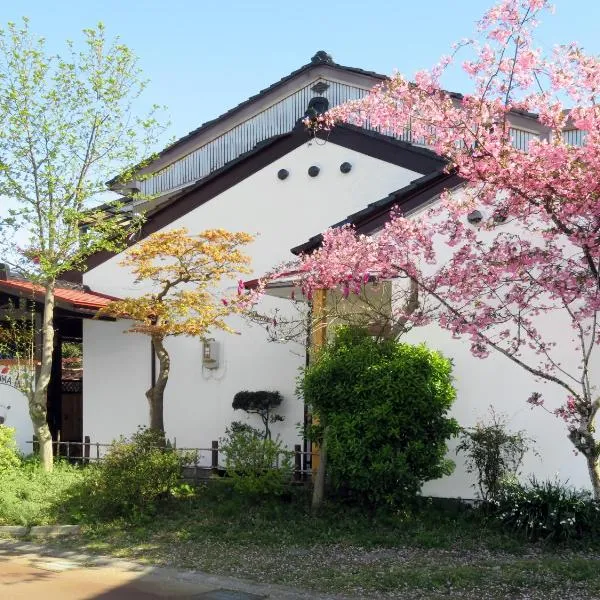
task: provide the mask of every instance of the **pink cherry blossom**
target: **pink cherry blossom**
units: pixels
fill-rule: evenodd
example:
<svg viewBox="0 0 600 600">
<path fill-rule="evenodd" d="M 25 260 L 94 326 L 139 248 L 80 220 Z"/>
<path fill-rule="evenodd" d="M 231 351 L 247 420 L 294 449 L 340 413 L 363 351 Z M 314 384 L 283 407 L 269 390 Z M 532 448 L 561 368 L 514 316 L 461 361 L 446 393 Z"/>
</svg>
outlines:
<svg viewBox="0 0 600 600">
<path fill-rule="evenodd" d="M 457 42 L 453 52 L 467 51 L 470 55 L 461 63 L 445 57 L 432 69 L 419 71 L 412 81 L 396 73 L 364 98 L 337 107 L 306 124 L 317 134 L 343 122 L 369 126 L 428 146 L 447 159 L 447 171 L 458 174 L 463 182 L 459 192 L 445 192 L 435 208 L 417 216 L 395 214 L 376 237 L 360 236 L 350 227 L 327 230 L 321 248 L 299 260 L 303 292 L 310 298 L 316 288 L 340 288 L 345 296 L 373 279 L 391 279 L 408 294 L 410 280 L 418 285 L 420 302 L 433 302 L 437 310 L 426 312 L 420 308 L 403 317 L 418 325 L 434 321 L 455 336 L 469 339 L 474 356 L 485 358 L 492 352 L 501 353 L 539 380 L 552 383 L 564 391 L 564 404 L 548 409 L 539 394 L 530 395 L 529 404 L 549 411 L 565 421 L 570 440 L 587 461 L 595 495 L 600 500 L 600 469 L 594 423 L 600 404 L 600 393 L 594 387 L 595 352 L 600 340 L 600 108 L 600 60 L 583 52 L 576 44 L 555 47 L 548 56 L 535 45 L 534 30 L 541 13 L 549 8 L 548 0 L 501 0 L 484 15 L 479 24 L 480 40 Z M 513 146 L 511 123 L 516 110 L 533 115 L 548 129 L 543 139 L 531 139 L 526 152 Z M 575 367 L 563 365 L 556 356 L 558 330 L 542 325 L 549 318 L 572 329 L 572 356 L 577 358 Z M 451 95 L 440 81 L 453 64 L 460 64 L 472 81 L 472 88 L 462 96 Z M 579 128 L 586 141 L 581 145 L 568 145 L 562 130 Z M 476 208 L 488 217 L 477 228 L 469 224 L 465 216 Z"/>
</svg>

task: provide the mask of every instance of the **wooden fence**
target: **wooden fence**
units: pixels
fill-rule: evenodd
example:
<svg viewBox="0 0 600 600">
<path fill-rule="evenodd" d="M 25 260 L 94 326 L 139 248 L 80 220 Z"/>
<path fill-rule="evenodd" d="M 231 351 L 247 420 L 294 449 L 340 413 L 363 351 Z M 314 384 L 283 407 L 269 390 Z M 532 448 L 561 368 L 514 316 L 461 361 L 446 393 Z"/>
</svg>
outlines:
<svg viewBox="0 0 600 600">
<path fill-rule="evenodd" d="M 212 440 L 210 448 L 197 448 L 177 447 L 175 443 L 161 449 L 179 453 L 189 461 L 184 464 L 184 479 L 189 482 L 198 483 L 208 480 L 213 476 L 226 476 L 226 466 L 219 461 L 221 452 L 218 441 Z M 85 435 L 83 442 L 64 441 L 58 440 L 53 442 L 53 453 L 55 457 L 63 458 L 73 463 L 86 465 L 101 462 L 113 444 L 107 443 L 91 442 L 90 437 Z M 316 453 L 302 450 L 301 445 L 294 445 L 293 456 L 293 481 L 299 483 L 310 481 L 312 474 L 311 464 Z M 31 444 L 35 453 L 38 442 L 35 439 L 26 443 Z M 279 468 L 279 458 L 274 466 L 274 468 Z"/>
</svg>

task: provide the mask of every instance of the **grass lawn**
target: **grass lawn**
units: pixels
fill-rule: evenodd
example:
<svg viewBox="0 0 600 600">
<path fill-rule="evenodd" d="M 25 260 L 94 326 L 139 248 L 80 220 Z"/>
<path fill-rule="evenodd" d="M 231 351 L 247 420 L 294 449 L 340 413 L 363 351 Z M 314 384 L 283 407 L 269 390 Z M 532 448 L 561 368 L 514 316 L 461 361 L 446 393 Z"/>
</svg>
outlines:
<svg viewBox="0 0 600 600">
<path fill-rule="evenodd" d="M 134 526 L 118 522 L 85 526 L 82 538 L 66 542 L 81 549 L 156 564 L 247 578 L 263 582 L 279 583 L 322 592 L 336 592 L 358 598 L 434 599 L 438 598 L 552 600 L 600 598 L 600 541 L 557 546 L 533 545 L 486 522 L 469 511 L 458 513 L 427 508 L 416 515 L 388 514 L 368 515 L 356 509 L 328 509 L 316 518 L 308 513 L 304 499 L 268 504 L 239 502 L 217 484 L 195 498 L 179 501 L 153 518 Z"/>
</svg>

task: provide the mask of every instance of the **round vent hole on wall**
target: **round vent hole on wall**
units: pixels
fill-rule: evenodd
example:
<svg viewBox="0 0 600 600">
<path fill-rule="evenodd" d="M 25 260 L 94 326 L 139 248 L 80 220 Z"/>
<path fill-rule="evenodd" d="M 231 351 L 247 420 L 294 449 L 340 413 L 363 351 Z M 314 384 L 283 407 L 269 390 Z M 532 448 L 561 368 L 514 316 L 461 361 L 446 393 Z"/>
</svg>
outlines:
<svg viewBox="0 0 600 600">
<path fill-rule="evenodd" d="M 474 210 L 467 215 L 467 219 L 469 223 L 474 224 L 478 224 L 482 221 L 483 217 L 481 212 L 478 210 Z"/>
<path fill-rule="evenodd" d="M 493 217 L 493 221 L 495 224 L 499 224 L 503 223 L 507 220 L 507 216 L 505 212 L 506 211 L 499 210 L 494 213 Z"/>
</svg>

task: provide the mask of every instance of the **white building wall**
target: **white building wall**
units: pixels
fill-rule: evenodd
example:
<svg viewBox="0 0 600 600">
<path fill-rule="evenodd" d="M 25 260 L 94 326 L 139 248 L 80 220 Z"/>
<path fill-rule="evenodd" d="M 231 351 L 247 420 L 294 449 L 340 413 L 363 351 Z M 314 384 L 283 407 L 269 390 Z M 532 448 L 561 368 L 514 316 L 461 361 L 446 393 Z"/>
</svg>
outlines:
<svg viewBox="0 0 600 600">
<path fill-rule="evenodd" d="M 565 396 L 561 389 L 553 384 L 536 382 L 531 375 L 504 356 L 492 353 L 487 359 L 477 359 L 470 353 L 470 341 L 463 339 L 454 339 L 449 332 L 433 324 L 413 330 L 401 340 L 411 343 L 424 342 L 431 349 L 438 350 L 453 361 L 453 371 L 457 396 L 451 413 L 462 427 L 472 427 L 479 421 L 489 422 L 491 405 L 497 413 L 507 417 L 508 429 L 515 431 L 523 430 L 527 436 L 535 440 L 531 451 L 526 455 L 522 468 L 522 480 L 533 474 L 539 479 L 559 479 L 575 486 L 590 488 L 589 478 L 584 456 L 574 454 L 574 448 L 567 438 L 567 428 L 563 421 L 537 407 L 531 407 L 526 401 L 533 391 L 542 391 L 547 407 L 556 408 L 564 402 Z M 456 469 L 451 476 L 427 483 L 423 489 L 423 494 L 443 497 L 472 498 L 476 496 L 473 485 L 476 481 L 475 475 L 466 473 L 464 455 L 455 453 L 457 439 L 449 443 L 449 457 L 456 462 Z M 567 350 L 567 334 L 563 339 Z"/>
<path fill-rule="evenodd" d="M 532 474 L 538 479 L 559 479 L 577 487 L 591 488 L 585 457 L 575 453 L 573 445 L 567 437 L 567 426 L 562 420 L 538 407 L 532 407 L 527 401 L 533 391 L 542 393 L 545 405 L 551 412 L 565 403 L 567 391 L 557 385 L 536 378 L 506 357 L 492 350 L 486 359 L 475 358 L 470 351 L 471 341 L 467 338 L 453 338 L 450 332 L 433 323 L 423 327 L 414 328 L 401 340 L 410 343 L 425 343 L 430 349 L 438 350 L 453 362 L 453 372 L 457 394 L 452 413 L 461 427 L 472 427 L 479 421 L 490 422 L 490 406 L 499 415 L 503 415 L 508 421 L 507 428 L 513 431 L 524 431 L 534 442 L 524 460 L 521 479 L 525 480 Z M 577 345 L 571 323 L 564 311 L 560 309 L 534 317 L 535 326 L 545 341 L 557 343 L 549 352 L 555 362 L 574 376 L 578 375 L 579 354 L 575 350 Z M 423 494 L 443 497 L 475 498 L 476 475 L 466 473 L 464 454 L 456 454 L 457 439 L 449 443 L 449 457 L 456 462 L 456 469 L 451 476 L 427 483 L 423 489 Z M 591 372 L 596 375 L 593 382 L 600 391 L 600 348 L 595 348 L 591 363 Z M 544 361 L 532 351 L 523 350 L 522 356 L 527 364 L 537 367 Z M 440 263 L 453 251 L 442 244 L 436 244 L 436 252 Z M 479 237 L 483 240 L 492 240 L 500 229 L 487 232 L 482 230 Z M 504 231 L 518 233 L 517 224 L 509 223 L 500 226 Z M 425 217 L 423 209 L 412 214 L 413 218 Z M 434 266 L 424 265 L 425 270 L 434 270 Z M 395 281 L 393 286 L 404 285 Z"/>
<path fill-rule="evenodd" d="M 144 393 L 150 385 L 150 341 L 145 335 L 123 333 L 131 323 L 126 321 L 111 321 L 83 320 L 83 361 L 85 373 L 83 388 L 83 433 L 90 436 L 93 442 L 109 442 L 122 434 L 130 434 L 136 431 L 137 427 L 147 422 Z"/>
<path fill-rule="evenodd" d="M 329 143 L 302 146 L 173 223 L 171 227 L 187 226 L 191 233 L 214 226 L 260 234 L 250 248 L 255 276 L 259 276 L 279 262 L 290 258 L 289 249 L 335 222 L 416 178 L 417 174 Z M 201 367 L 201 342 L 187 338 L 169 339 L 167 345 L 172 357 L 172 370 L 165 397 L 165 421 L 168 437 L 177 439 L 177 446 L 208 447 L 212 439 L 218 439 L 232 420 L 244 419 L 243 413 L 235 413 L 230 406 L 235 393 L 243 389 L 279 389 L 285 399 L 280 411 L 287 419 L 273 428 L 289 445 L 299 442 L 296 426 L 303 418 L 303 406 L 294 393 L 296 377 L 305 360 L 303 346 L 269 343 L 262 328 L 237 321 L 235 325 L 242 335 L 213 334 L 220 344 L 220 368 L 212 372 Z M 423 342 L 452 359 L 458 395 L 452 413 L 463 428 L 488 418 L 490 405 L 508 417 L 510 430 L 524 430 L 535 442 L 535 451 L 528 454 L 523 465 L 523 475 L 534 473 L 540 478 L 558 477 L 577 486 L 590 487 L 584 458 L 575 455 L 563 422 L 537 408 L 532 409 L 525 401 L 532 391 L 543 391 L 547 406 L 554 408 L 561 404 L 565 395 L 554 385 L 536 382 L 529 374 L 501 355 L 493 355 L 483 360 L 472 357 L 467 340 L 458 340 L 434 324 L 411 331 L 403 340 L 410 342 Z M 96 441 L 108 441 L 147 422 L 147 408 L 144 393 L 150 382 L 150 349 L 147 337 L 121 333 L 128 327 L 126 322 L 84 321 L 84 357 L 86 376 L 84 395 L 84 433 Z M 115 257 L 84 275 L 86 284 L 96 290 L 115 295 L 133 295 L 141 291 Z M 455 453 L 456 441 L 450 442 L 449 457 L 457 462 L 454 475 L 425 484 L 423 494 L 445 497 L 474 497 L 474 476 L 465 472 L 464 457 Z M 543 325 L 555 332 L 564 365 L 572 359 L 571 331 L 552 314 Z M 290 307 L 289 301 L 266 297 L 261 308 L 266 312 L 277 305 L 283 312 Z M 346 160 L 354 166 L 350 174 L 342 175 L 338 166 Z M 313 164 L 322 168 L 317 178 L 309 178 L 306 170 Z M 275 176 L 280 168 L 288 169 L 290 176 L 282 182 Z"/>
<path fill-rule="evenodd" d="M 290 259 L 289 249 L 347 215 L 407 184 L 421 175 L 330 143 L 313 143 L 301 146 L 173 223 L 169 228 L 185 226 L 193 233 L 216 227 L 259 234 L 256 240 L 249 248 L 255 273 L 244 278 L 260 276 L 282 261 Z M 221 344 L 220 368 L 213 371 L 201 368 L 201 343 L 196 339 L 176 338 L 167 341 L 172 360 L 172 368 L 165 396 L 165 424 L 168 437 L 176 437 L 178 446 L 209 447 L 212 439 L 218 439 L 232 420 L 243 419 L 243 413 L 234 413 L 231 404 L 234 394 L 243 389 L 270 389 L 280 391 L 285 398 L 280 411 L 287 419 L 273 428 L 289 445 L 300 442 L 296 425 L 303 421 L 303 405 L 295 396 L 295 380 L 305 361 L 304 348 L 299 345 L 267 343 L 264 330 L 258 326 L 249 326 L 238 320 L 239 336 L 216 332 L 212 335 Z M 150 358 L 149 341 L 141 336 L 121 333 L 127 324 L 84 321 L 84 360 L 86 375 L 84 391 L 84 433 L 96 441 L 108 441 L 120 434 L 132 432 L 138 424 L 148 423 L 144 391 L 150 383 Z M 94 290 L 118 296 L 140 293 L 129 273 L 118 265 L 120 257 L 114 257 L 84 275 L 84 282 Z M 260 309 L 266 311 L 277 305 L 284 311 L 291 306 L 287 300 L 265 298 Z M 320 167 L 320 174 L 312 179 L 306 172 L 312 164 Z M 339 169 L 342 162 L 350 162 L 353 168 L 349 174 L 342 174 Z M 291 175 L 284 181 L 277 179 L 277 171 L 286 168 Z"/>
</svg>

